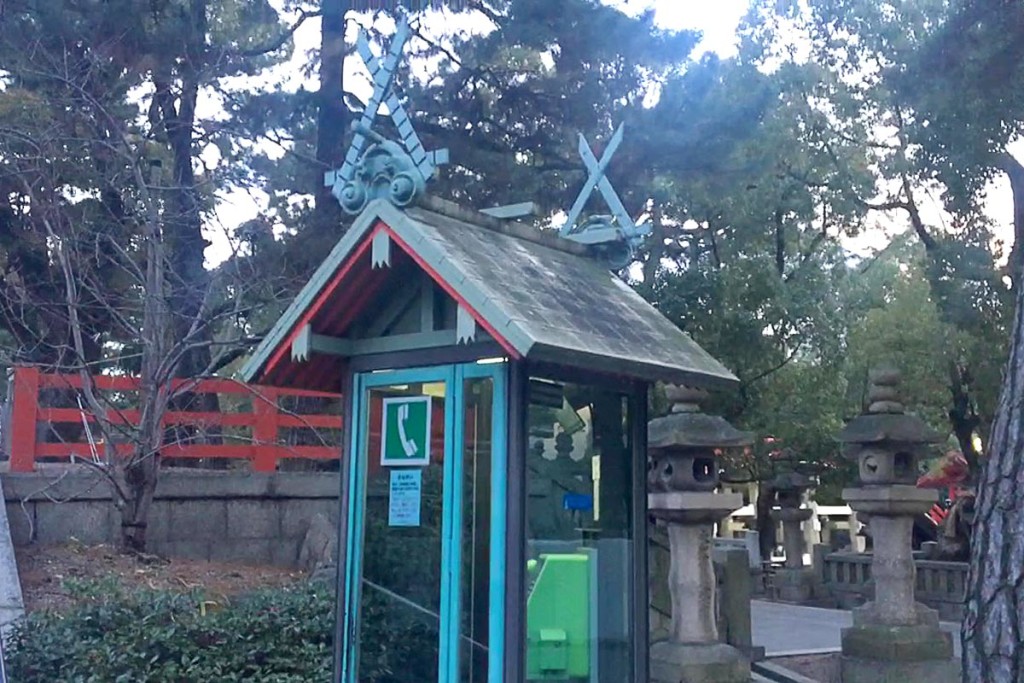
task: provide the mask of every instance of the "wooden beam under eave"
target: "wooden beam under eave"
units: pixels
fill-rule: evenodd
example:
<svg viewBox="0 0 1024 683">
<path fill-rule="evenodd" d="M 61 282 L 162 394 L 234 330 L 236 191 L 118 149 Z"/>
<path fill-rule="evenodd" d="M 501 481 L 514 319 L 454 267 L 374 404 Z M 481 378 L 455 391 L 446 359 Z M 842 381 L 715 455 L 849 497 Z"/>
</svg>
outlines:
<svg viewBox="0 0 1024 683">
<path fill-rule="evenodd" d="M 311 327 L 307 325 L 298 334 L 292 344 L 292 362 L 305 362 L 314 354 L 348 357 L 404 351 L 458 346 L 460 341 L 457 330 L 444 330 L 394 335 L 364 339 L 340 338 L 316 334 L 311 331 Z M 463 337 L 462 344 L 474 341 L 482 341 L 478 332 L 473 340 Z"/>
<path fill-rule="evenodd" d="M 312 354 L 343 356 L 352 356 L 351 340 L 312 333 L 312 326 L 306 323 L 292 342 L 291 355 L 293 362 L 303 362 L 308 361 Z"/>
</svg>

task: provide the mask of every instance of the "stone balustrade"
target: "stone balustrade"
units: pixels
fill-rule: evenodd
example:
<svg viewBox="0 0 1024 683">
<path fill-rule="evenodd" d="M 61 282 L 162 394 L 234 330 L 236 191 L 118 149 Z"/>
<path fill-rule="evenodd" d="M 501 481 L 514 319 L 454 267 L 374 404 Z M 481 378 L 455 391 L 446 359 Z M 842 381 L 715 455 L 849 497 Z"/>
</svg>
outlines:
<svg viewBox="0 0 1024 683">
<path fill-rule="evenodd" d="M 815 567 L 818 581 L 840 608 L 850 609 L 873 598 L 874 586 L 871 575 L 872 556 L 868 554 L 842 553 L 823 554 L 819 551 L 814 554 L 816 562 L 820 560 L 820 566 Z M 949 621 L 960 621 L 963 615 L 968 566 L 966 563 L 916 559 L 916 571 L 915 599 L 938 611 L 941 619 Z"/>
<path fill-rule="evenodd" d="M 959 621 L 963 619 L 968 569 L 968 564 L 963 562 L 951 562 L 928 560 L 917 560 L 916 564 L 917 572 L 915 593 L 919 601 L 937 610 L 941 619 L 951 621 Z"/>
<path fill-rule="evenodd" d="M 821 566 L 815 568 L 819 581 L 827 590 L 830 597 L 836 601 L 838 608 L 850 609 L 867 601 L 873 594 L 873 584 L 871 584 L 871 568 L 872 556 L 868 554 L 840 553 L 833 553 L 824 556 Z"/>
</svg>

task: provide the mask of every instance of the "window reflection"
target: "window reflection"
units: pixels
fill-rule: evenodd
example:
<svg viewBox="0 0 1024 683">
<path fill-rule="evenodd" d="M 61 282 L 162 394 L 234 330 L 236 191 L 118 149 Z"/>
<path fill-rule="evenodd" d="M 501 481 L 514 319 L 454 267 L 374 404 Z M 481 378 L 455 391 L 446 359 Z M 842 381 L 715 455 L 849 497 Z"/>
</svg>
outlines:
<svg viewBox="0 0 1024 683">
<path fill-rule="evenodd" d="M 598 387 L 531 379 L 529 393 L 526 520 L 527 524 L 527 677 L 528 681 L 567 680 L 594 683 L 624 683 L 632 681 L 633 636 L 630 626 L 632 586 L 632 523 L 631 516 L 632 480 L 630 429 L 627 396 Z"/>
<path fill-rule="evenodd" d="M 460 683 L 486 683 L 488 679 L 489 631 L 490 554 L 492 433 L 494 391 L 493 382 L 490 378 L 468 379 L 464 384 L 465 400 L 462 511 L 462 540 L 460 670 Z"/>
</svg>

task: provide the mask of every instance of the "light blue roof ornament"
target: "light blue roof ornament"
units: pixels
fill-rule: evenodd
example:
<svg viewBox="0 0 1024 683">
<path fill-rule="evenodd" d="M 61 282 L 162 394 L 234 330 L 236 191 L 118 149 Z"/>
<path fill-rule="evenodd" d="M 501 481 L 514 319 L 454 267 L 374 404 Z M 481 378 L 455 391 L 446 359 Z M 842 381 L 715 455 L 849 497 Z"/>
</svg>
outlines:
<svg viewBox="0 0 1024 683">
<path fill-rule="evenodd" d="M 562 237 L 595 248 L 613 269 L 628 267 L 644 237 L 650 233 L 650 226 L 636 223 L 629 215 L 605 174 L 612 157 L 623 140 L 623 125 L 619 125 L 598 161 L 584 135 L 580 134 L 578 147 L 580 155 L 590 174 L 568 214 L 567 219 L 560 231 Z M 585 205 L 596 187 L 611 210 L 612 215 L 593 215 L 581 224 L 577 225 Z"/>
<path fill-rule="evenodd" d="M 448 162 L 448 149 L 429 152 L 425 150 L 399 98 L 393 81 L 398 62 L 410 33 L 408 18 L 403 15 L 397 22 L 397 30 L 384 57 L 379 59 L 371 49 L 365 33 L 361 28 L 357 41 L 357 49 L 373 80 L 373 92 L 359 120 L 353 124 L 355 134 L 341 169 L 325 173 L 325 185 L 329 186 L 345 212 L 352 215 L 359 214 L 372 199 L 385 198 L 400 207 L 408 206 L 423 189 L 438 167 Z M 390 141 L 371 129 L 382 104 L 386 106 L 401 138 L 400 142 Z"/>
</svg>

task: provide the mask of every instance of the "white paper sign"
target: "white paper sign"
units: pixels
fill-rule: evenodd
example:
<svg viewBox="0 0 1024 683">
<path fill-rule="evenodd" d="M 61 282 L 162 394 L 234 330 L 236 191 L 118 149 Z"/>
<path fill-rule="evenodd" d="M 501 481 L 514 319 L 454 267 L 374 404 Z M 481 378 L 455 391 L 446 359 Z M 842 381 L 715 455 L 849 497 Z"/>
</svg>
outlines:
<svg viewBox="0 0 1024 683">
<path fill-rule="evenodd" d="M 389 514 L 389 526 L 396 527 L 420 527 L 420 516 L 422 495 L 421 486 L 421 470 L 402 469 L 390 471 Z"/>
</svg>

